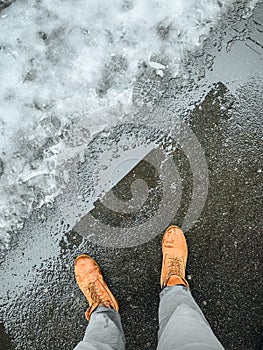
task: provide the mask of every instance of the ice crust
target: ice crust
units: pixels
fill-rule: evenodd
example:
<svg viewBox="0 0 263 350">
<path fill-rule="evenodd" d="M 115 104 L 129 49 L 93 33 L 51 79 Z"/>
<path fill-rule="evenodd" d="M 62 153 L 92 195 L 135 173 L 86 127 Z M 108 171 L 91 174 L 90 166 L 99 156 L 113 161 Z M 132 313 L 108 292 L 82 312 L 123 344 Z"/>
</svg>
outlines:
<svg viewBox="0 0 263 350">
<path fill-rule="evenodd" d="M 59 192 L 55 180 L 56 158 L 64 139 L 65 129 L 80 116 L 87 115 L 96 110 L 119 102 L 126 103 L 131 99 L 132 88 L 139 62 L 143 61 L 155 70 L 157 76 L 162 77 L 167 67 L 177 76 L 184 54 L 197 50 L 232 4 L 233 0 L 165 0 L 161 1 L 145 0 L 138 1 L 128 0 L 87 0 L 44 0 L 40 1 L 18 0 L 0 12 L 0 187 L 0 252 L 4 252 L 10 244 L 11 232 L 20 227 L 33 210 L 53 201 Z M 89 132 L 91 137 L 113 121 L 107 120 L 99 121 L 91 119 Z M 159 55 L 168 57 L 168 67 L 154 59 Z"/>
</svg>

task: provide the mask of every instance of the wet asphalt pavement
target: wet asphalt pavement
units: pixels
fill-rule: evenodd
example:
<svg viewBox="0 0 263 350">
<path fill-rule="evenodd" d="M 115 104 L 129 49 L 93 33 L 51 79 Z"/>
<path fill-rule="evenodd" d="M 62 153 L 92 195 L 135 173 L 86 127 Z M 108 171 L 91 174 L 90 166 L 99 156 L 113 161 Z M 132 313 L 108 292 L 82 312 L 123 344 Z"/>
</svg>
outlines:
<svg viewBox="0 0 263 350">
<path fill-rule="evenodd" d="M 192 62 L 188 77 L 206 67 L 205 77 L 199 80 L 199 87 L 189 78 L 188 85 L 183 86 L 182 82 L 168 77 L 158 80 L 146 66 L 138 74 L 134 89 L 134 100 L 153 103 L 171 110 L 190 101 L 192 91 L 204 97 L 186 113 L 186 118 L 205 152 L 209 174 L 209 187 L 207 199 L 202 214 L 192 229 L 186 233 L 189 250 L 187 274 L 193 295 L 205 314 L 212 328 L 226 350 L 263 350 L 262 293 L 262 237 L 261 192 L 262 172 L 261 153 L 263 97 L 262 63 L 263 45 L 262 33 L 263 5 L 258 4 L 251 19 L 240 19 L 238 10 L 224 26 L 207 41 L 203 53 Z M 70 229 L 63 215 L 59 197 L 52 208 L 44 207 L 28 218 L 22 231 L 14 238 L 12 248 L 1 266 L 1 284 L 0 307 L 1 313 L 0 350 L 72 349 L 81 340 L 87 324 L 84 315 L 87 304 L 73 278 L 73 259 L 80 253 L 90 254 L 100 263 L 106 280 L 119 301 L 122 320 L 127 342 L 127 350 L 155 349 L 157 344 L 159 279 L 161 266 L 161 240 L 163 232 L 157 232 L 156 237 L 137 247 L 119 249 L 99 246 Z M 181 225 L 191 197 L 192 175 L 186 158 L 178 150 L 174 154 L 174 159 L 180 171 L 183 191 L 182 203 L 172 223 Z M 239 65 L 237 55 L 233 64 L 233 52 L 245 55 L 247 66 Z M 129 181 L 129 176 L 117 186 L 120 195 L 126 192 L 125 181 Z M 173 120 L 153 121 L 168 129 Z M 241 40 L 234 38 L 237 32 L 243 33 L 243 28 L 247 35 Z M 239 74 L 238 83 L 232 81 L 231 74 Z M 226 67 L 220 79 L 221 62 Z M 223 48 L 219 51 L 215 44 L 220 42 Z M 208 60 L 209 56 L 213 56 L 213 67 Z M 143 172 L 139 164 L 134 171 Z M 185 69 L 190 66 L 186 59 Z"/>
</svg>

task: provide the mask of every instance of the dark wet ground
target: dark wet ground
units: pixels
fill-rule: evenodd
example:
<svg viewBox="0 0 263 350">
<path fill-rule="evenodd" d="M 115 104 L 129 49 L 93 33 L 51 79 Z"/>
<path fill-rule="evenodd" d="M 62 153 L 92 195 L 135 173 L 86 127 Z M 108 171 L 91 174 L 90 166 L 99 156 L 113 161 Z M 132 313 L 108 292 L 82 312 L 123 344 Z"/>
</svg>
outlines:
<svg viewBox="0 0 263 350">
<path fill-rule="evenodd" d="M 0 10 L 1 10 L 11 5 L 15 0 L 0 0 Z"/>
<path fill-rule="evenodd" d="M 229 90 L 225 81 L 213 84 L 206 89 L 204 101 L 194 107 L 188 118 L 190 124 L 205 152 L 209 171 L 209 192 L 203 212 L 194 227 L 186 233 L 189 249 L 187 273 L 193 295 L 205 314 L 215 333 L 227 350 L 263 350 L 262 289 L 262 261 L 261 176 L 261 130 L 263 103 L 262 85 L 262 49 L 257 45 L 261 56 L 255 59 L 259 73 L 250 77 L 234 91 Z M 80 253 L 87 253 L 95 257 L 102 267 L 106 280 L 118 298 L 128 349 L 155 349 L 157 344 L 159 279 L 161 264 L 161 244 L 162 232 L 149 242 L 137 247 L 121 249 L 97 246 L 73 231 L 68 231 L 68 227 L 61 213 L 60 206 L 57 201 L 53 208 L 43 208 L 28 219 L 23 230 L 14 242 L 12 250 L 1 267 L 2 274 L 0 307 L 1 311 L 0 349 L 34 350 L 39 349 L 72 349 L 82 337 L 87 324 L 84 315 L 87 303 L 73 280 L 73 259 Z M 153 88 L 147 89 L 152 77 L 151 72 L 146 71 L 143 78 L 138 77 L 138 84 L 134 90 L 134 100 L 141 98 L 138 91 L 144 90 L 143 99 L 153 100 L 158 105 L 165 105 L 172 109 L 178 94 L 178 81 L 170 79 L 157 99 Z M 173 222 L 180 225 L 190 201 L 192 177 L 186 158 L 178 151 L 174 156 L 183 180 L 183 193 L 182 204 Z M 256 8 L 254 18 L 262 13 L 262 4 Z M 249 35 L 257 34 L 254 29 Z M 201 65 L 197 58 L 195 65 Z M 246 38 L 245 43 L 252 41 Z"/>
</svg>

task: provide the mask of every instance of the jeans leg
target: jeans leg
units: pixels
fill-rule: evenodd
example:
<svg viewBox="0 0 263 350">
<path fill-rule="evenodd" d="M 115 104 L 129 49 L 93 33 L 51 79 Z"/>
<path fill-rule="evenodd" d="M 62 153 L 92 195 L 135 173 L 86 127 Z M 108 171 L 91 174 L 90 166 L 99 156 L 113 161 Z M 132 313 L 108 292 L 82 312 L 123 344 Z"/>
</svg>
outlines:
<svg viewBox="0 0 263 350">
<path fill-rule="evenodd" d="M 225 350 L 214 334 L 210 327 L 201 310 L 193 298 L 189 289 L 180 285 L 170 287 L 166 287 L 160 294 L 159 317 L 159 329 L 158 338 L 159 340 L 157 350 Z"/>
<path fill-rule="evenodd" d="M 91 315 L 90 320 L 85 333 L 84 339 L 76 346 L 74 350 L 125 350 L 125 338 L 122 327 L 121 322 L 120 316 L 118 312 L 112 309 L 108 308 L 104 306 L 100 306 L 95 309 Z"/>
</svg>

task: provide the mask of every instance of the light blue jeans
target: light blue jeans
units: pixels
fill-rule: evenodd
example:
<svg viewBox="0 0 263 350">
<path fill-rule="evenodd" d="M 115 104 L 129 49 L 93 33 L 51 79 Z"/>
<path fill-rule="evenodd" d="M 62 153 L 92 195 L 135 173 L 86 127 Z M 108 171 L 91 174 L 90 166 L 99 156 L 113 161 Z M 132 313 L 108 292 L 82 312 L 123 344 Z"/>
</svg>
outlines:
<svg viewBox="0 0 263 350">
<path fill-rule="evenodd" d="M 210 327 L 201 310 L 194 300 L 189 289 L 180 285 L 170 287 L 166 287 L 160 294 L 158 345 L 157 350 L 225 350 L 214 334 Z M 119 313 L 112 309 L 101 306 L 96 309 L 92 314 L 83 340 L 76 346 L 74 350 L 125 350 L 125 338 L 122 327 Z"/>
</svg>

